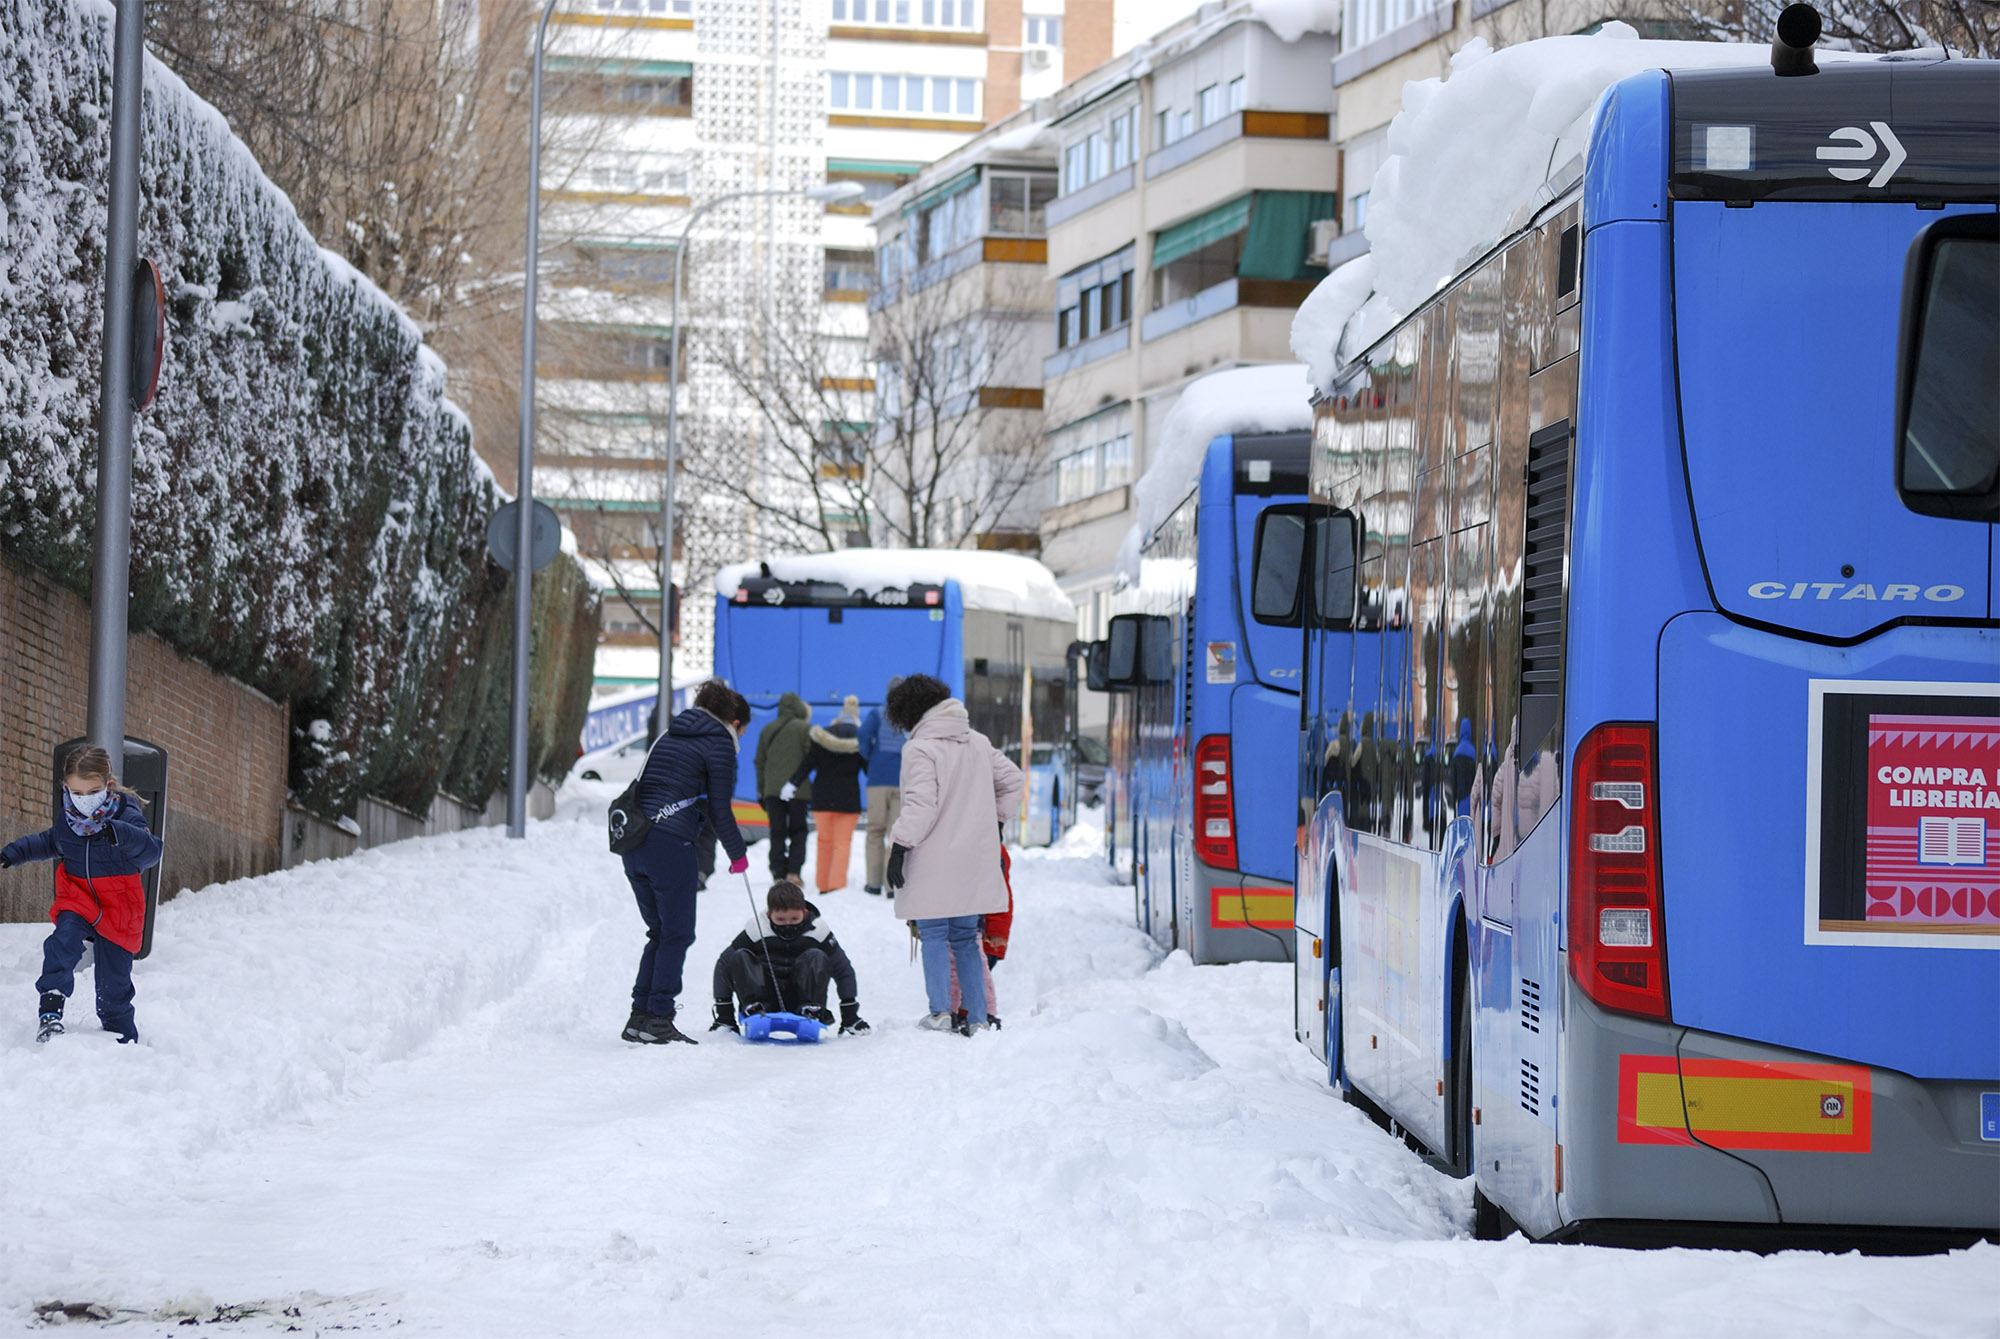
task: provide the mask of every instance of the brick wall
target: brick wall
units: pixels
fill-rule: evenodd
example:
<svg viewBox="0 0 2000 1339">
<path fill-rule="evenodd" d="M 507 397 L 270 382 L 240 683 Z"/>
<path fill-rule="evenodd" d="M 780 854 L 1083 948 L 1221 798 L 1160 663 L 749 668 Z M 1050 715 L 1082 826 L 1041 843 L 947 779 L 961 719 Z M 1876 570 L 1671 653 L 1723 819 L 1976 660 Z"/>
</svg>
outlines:
<svg viewBox="0 0 2000 1339">
<path fill-rule="evenodd" d="M 182 655 L 156 637 L 134 635 L 129 648 L 127 734 L 163 746 L 169 757 L 167 844 L 161 886 L 162 897 L 224 879 L 271 871 L 279 866 L 288 760 L 288 723 L 286 707 Z M 51 823 L 50 773 L 55 745 L 86 732 L 90 613 L 87 603 L 49 578 L 0 552 L 0 843 Z M 52 873 L 46 864 L 0 872 L 0 921 L 40 920 L 52 897 Z"/>
<path fill-rule="evenodd" d="M 1022 58 L 1020 51 L 1023 39 L 1023 0 L 987 0 L 986 10 L 988 50 L 986 78 L 984 88 L 984 121 L 989 126 L 1020 110 L 1021 105 L 1020 87 Z M 1008 49 L 1004 51 L 991 50 L 994 46 Z"/>
<path fill-rule="evenodd" d="M 1110 60 L 1113 53 L 1114 0 L 1066 0 L 1063 16 L 1063 75 L 1066 80 L 1073 80 Z"/>
</svg>

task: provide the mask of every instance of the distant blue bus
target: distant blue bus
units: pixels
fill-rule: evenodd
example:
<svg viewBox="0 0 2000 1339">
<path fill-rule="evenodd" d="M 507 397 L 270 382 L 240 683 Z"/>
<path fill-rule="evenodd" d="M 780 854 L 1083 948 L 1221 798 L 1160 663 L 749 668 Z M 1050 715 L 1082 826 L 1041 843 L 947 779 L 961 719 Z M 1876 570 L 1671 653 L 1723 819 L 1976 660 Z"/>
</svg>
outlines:
<svg viewBox="0 0 2000 1339">
<path fill-rule="evenodd" d="M 1063 741 L 1070 697 L 1067 651 L 1074 634 L 1074 612 L 1046 570 L 1029 558 L 993 553 L 874 550 L 780 559 L 755 567 L 729 568 L 717 582 L 714 673 L 746 696 L 753 712 L 733 806 L 739 827 L 752 840 L 769 835 L 751 759 L 755 739 L 787 691 L 805 699 L 817 724 L 829 723 L 849 693 L 859 698 L 863 713 L 881 706 L 890 677 L 924 672 L 943 680 L 967 707 L 973 725 L 1018 762 L 1025 737 L 1034 763 Z M 1045 779 L 1030 794 L 1041 795 L 1033 831 L 1013 835 L 1041 844 L 1074 807 Z"/>
<path fill-rule="evenodd" d="M 1301 577 L 1307 529 L 1306 473 L 1308 432 L 1220 436 L 1207 447 L 1194 491 L 1144 541 L 1140 584 L 1117 595 L 1106 648 L 1105 684 L 1114 694 L 1110 718 L 1113 853 L 1133 874 L 1137 922 L 1163 947 L 1185 949 L 1198 963 L 1287 959 L 1291 950 L 1293 853 L 1297 834 L 1294 757 L 1299 715 Z"/>
<path fill-rule="evenodd" d="M 1694 1225 L 1763 1242 L 1894 1232 L 2000 1232 L 2000 622 L 1996 622 L 2000 72 L 1993 62 L 1917 60 L 1834 64 L 1802 79 L 1751 69 L 1639 74 L 1614 86 L 1600 106 L 1582 178 L 1338 374 L 1318 403 L 1308 491 L 1315 516 L 1351 518 L 1353 543 L 1316 556 L 1307 585 L 1296 922 L 1297 1032 L 1343 1092 L 1475 1184 L 1481 1234 L 1517 1225 L 1535 1238 L 1629 1240 Z"/>
</svg>

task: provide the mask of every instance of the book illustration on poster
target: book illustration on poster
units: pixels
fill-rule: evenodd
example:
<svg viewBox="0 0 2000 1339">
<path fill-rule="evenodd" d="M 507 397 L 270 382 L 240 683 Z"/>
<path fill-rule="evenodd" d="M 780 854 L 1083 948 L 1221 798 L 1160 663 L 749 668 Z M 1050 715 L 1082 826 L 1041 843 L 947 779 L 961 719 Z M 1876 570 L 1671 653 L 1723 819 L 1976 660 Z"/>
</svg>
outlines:
<svg viewBox="0 0 2000 1339">
<path fill-rule="evenodd" d="M 1808 935 L 1814 942 L 1895 943 L 1933 942 L 2000 939 L 2000 687 L 1975 684 L 1939 685 L 1818 681 L 1813 684 L 1811 810 L 1815 822 L 1808 865 Z"/>
</svg>

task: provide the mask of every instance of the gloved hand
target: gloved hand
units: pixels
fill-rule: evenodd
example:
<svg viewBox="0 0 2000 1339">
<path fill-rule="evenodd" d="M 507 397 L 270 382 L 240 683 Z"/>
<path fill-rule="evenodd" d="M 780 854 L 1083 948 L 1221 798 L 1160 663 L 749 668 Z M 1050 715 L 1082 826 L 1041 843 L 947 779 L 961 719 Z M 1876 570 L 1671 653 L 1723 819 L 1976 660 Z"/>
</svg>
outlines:
<svg viewBox="0 0 2000 1339">
<path fill-rule="evenodd" d="M 908 848 L 899 844 L 893 846 L 888 860 L 885 877 L 886 886 L 892 891 L 899 890 L 905 882 L 904 866 Z"/>
<path fill-rule="evenodd" d="M 747 872 L 749 865 L 747 855 L 732 860 L 728 868 L 731 874 L 743 874 Z"/>
<path fill-rule="evenodd" d="M 868 1035 L 871 1031 L 870 1025 L 859 1016 L 857 1001 L 840 1001 L 840 1033 L 861 1036 Z"/>
<path fill-rule="evenodd" d="M 1001 960 L 997 955 L 988 953 L 986 956 L 988 970 L 990 971 L 996 967 Z"/>
<path fill-rule="evenodd" d="M 796 794 L 797 788 L 793 783 L 788 781 L 780 788 L 779 797 L 784 802 L 790 802 Z"/>
<path fill-rule="evenodd" d="M 713 1031 L 727 1029 L 736 1032 L 740 1031 L 736 1021 L 733 1000 L 728 1001 L 716 1001 L 714 1005 L 714 1019 L 709 1030 Z"/>
<path fill-rule="evenodd" d="M 3 854 L 0 854 L 0 869 L 4 869 L 11 868 L 13 862 Z"/>
</svg>

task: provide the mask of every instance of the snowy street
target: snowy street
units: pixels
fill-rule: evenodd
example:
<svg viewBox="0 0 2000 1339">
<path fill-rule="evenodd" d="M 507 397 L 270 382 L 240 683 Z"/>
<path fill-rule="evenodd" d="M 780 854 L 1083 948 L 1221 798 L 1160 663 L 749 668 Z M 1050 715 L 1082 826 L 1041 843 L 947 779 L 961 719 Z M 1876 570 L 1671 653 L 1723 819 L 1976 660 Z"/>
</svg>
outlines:
<svg viewBox="0 0 2000 1339">
<path fill-rule="evenodd" d="M 1179 954 L 1163 960 L 1130 924 L 1129 890 L 1108 882 L 1087 826 L 1064 849 L 1020 858 L 1013 954 L 994 974 L 1005 1030 L 969 1039 L 917 1032 L 922 979 L 889 905 L 850 888 L 819 900 L 855 961 L 871 1036 L 800 1048 L 754 1047 L 704 1031 L 700 1047 L 636 1047 L 617 1040 L 642 930 L 599 820 L 607 784 L 571 786 L 562 813 L 516 845 L 493 829 L 426 839 L 182 896 L 163 912 L 158 950 L 137 972 L 141 1047 L 123 1050 L 95 1030 L 81 989 L 68 1035 L 36 1047 L 25 1011 L 0 1041 L 0 1122 L 13 1155 L 0 1169 L 0 1332 L 26 1331 L 55 1302 L 121 1320 L 120 1334 L 176 1333 L 189 1316 L 241 1333 L 351 1330 L 446 1335 L 844 1335 L 1795 1334 L 1992 1335 L 2000 1313 L 2000 1248 L 1909 1260 L 1604 1250 L 1471 1241 L 1469 1188 L 1436 1174 L 1329 1092 L 1290 1032 L 1289 974 L 1278 964 L 1194 968 Z M 741 882 L 721 875 L 704 895 L 683 1020 L 706 1025 L 708 968 L 748 915 Z M 0 976 L 31 979 L 43 929 L 0 927 Z"/>
</svg>

